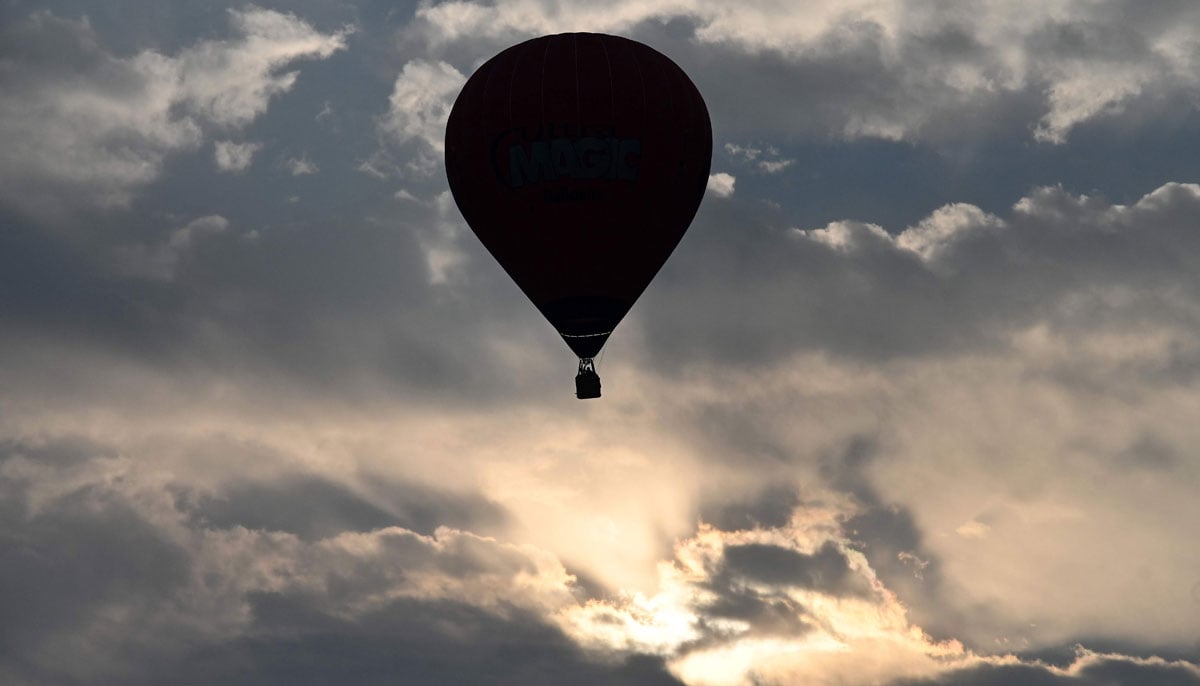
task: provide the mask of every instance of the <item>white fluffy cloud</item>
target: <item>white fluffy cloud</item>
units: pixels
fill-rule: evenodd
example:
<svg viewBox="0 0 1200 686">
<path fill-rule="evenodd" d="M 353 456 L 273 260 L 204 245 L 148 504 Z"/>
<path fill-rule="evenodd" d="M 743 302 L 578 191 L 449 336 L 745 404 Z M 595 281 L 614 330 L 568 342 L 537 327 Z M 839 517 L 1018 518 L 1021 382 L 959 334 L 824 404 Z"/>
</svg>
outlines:
<svg viewBox="0 0 1200 686">
<path fill-rule="evenodd" d="M 445 126 L 454 101 L 466 80 L 466 76 L 448 63 L 423 60 L 415 60 L 405 64 L 396 79 L 389 101 L 389 111 L 380 123 L 381 130 L 399 145 L 416 141 L 416 149 L 408 165 L 409 169 L 421 175 L 430 175 L 441 163 L 441 154 L 444 149 Z"/>
<path fill-rule="evenodd" d="M 724 172 L 719 172 L 709 176 L 707 187 L 708 191 L 721 198 L 729 198 L 734 194 L 736 178 L 732 175 Z"/>
<path fill-rule="evenodd" d="M 1005 225 L 1003 221 L 973 205 L 958 203 L 940 208 L 924 219 L 894 236 L 878 225 L 847 221 L 836 221 L 823 228 L 798 231 L 801 235 L 841 251 L 848 251 L 874 243 L 880 243 L 914 253 L 928 264 L 934 264 L 939 256 L 960 239 L 974 232 L 1002 230 Z"/>
<path fill-rule="evenodd" d="M 168 154 L 200 146 L 206 125 L 227 131 L 242 128 L 264 112 L 271 98 L 292 88 L 298 72 L 279 70 L 300 58 L 325 58 L 346 45 L 343 33 L 322 34 L 295 16 L 253 7 L 229 12 L 233 39 L 201 41 L 172 56 L 149 50 L 127 57 L 115 56 L 100 45 L 98 37 L 86 22 L 59 19 L 48 13 L 37 14 L 21 25 L 7 28 L 5 41 L 12 43 L 9 59 L 21 68 L 5 70 L 0 98 L 0 136 L 7 142 L 0 154 L 0 202 L 40 216 L 60 216 L 76 209 L 125 207 L 140 188 L 157 178 Z"/>
<path fill-rule="evenodd" d="M 323 59 L 344 48 L 346 32 L 322 34 L 294 15 L 256 8 L 230 11 L 231 26 L 238 39 L 234 41 L 205 41 L 188 48 L 171 61 L 177 70 L 178 88 L 175 97 L 202 118 L 218 125 L 228 127 L 243 127 L 263 113 L 272 97 L 292 89 L 299 71 L 279 71 L 299 58 Z"/>
</svg>

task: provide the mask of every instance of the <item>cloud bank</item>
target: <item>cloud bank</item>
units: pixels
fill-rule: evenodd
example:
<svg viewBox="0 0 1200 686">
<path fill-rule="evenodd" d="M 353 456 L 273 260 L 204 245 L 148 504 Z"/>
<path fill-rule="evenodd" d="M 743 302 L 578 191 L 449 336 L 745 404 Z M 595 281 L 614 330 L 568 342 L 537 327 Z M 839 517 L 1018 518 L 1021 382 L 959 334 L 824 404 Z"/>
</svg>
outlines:
<svg viewBox="0 0 1200 686">
<path fill-rule="evenodd" d="M 1126 2 L 1063 0 L 1034 6 L 1018 3 L 949 4 L 932 0 L 867 0 L 791 5 L 767 2 L 729 4 L 704 0 L 676 2 L 620 2 L 601 10 L 585 3 L 514 1 L 493 4 L 458 0 L 420 5 L 415 16 L 436 45 L 489 38 L 501 45 L 541 34 L 578 30 L 624 33 L 653 32 L 653 25 L 679 22 L 687 27 L 688 43 L 673 45 L 702 86 L 716 85 L 736 63 L 744 90 L 778 87 L 781 119 L 768 110 L 740 111 L 715 103 L 728 128 L 747 124 L 851 138 L 870 137 L 898 140 L 925 140 L 972 135 L 999 127 L 1020 126 L 1034 141 L 1064 143 L 1076 126 L 1094 119 L 1137 115 L 1142 108 L 1170 106 L 1171 95 L 1189 92 L 1195 85 L 1197 10 L 1177 2 L 1147 11 L 1130 12 Z M 753 98 L 736 98 L 733 103 L 752 102 Z"/>
<path fill-rule="evenodd" d="M 742 684 L 1200 684 L 1200 571 L 1196 409 L 1200 407 L 1199 188 L 1188 164 L 1200 138 L 1194 98 L 1197 18 L 1190 4 L 1102 2 L 1003 3 L 875 2 L 777 4 L 518 2 L 314 3 L 204 10 L 170 4 L 135 21 L 111 8 L 1 9 L 0 129 L 8 146 L 0 157 L 0 545 L 0 678 L 13 684 L 301 683 Z M 467 74 L 498 49 L 541 31 L 613 30 L 650 43 L 681 63 L 702 88 L 715 120 L 717 166 L 694 226 L 599 359 L 606 398 L 582 404 L 570 397 L 574 359 L 464 225 L 444 184 L 440 157 L 445 116 Z"/>
</svg>

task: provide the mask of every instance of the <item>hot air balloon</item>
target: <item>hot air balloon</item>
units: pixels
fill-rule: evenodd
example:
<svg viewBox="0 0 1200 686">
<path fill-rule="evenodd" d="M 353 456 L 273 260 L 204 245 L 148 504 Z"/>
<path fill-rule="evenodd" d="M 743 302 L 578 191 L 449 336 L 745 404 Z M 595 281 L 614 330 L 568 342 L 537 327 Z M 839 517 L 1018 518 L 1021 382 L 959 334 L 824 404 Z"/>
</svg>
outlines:
<svg viewBox="0 0 1200 686">
<path fill-rule="evenodd" d="M 569 33 L 536 38 L 505 49 L 478 68 L 466 82 L 449 115 L 445 141 L 446 173 L 455 202 L 474 233 L 579 358 L 575 392 L 580 399 L 601 396 L 594 358 L 680 241 L 694 217 L 706 188 L 712 153 L 711 124 L 703 98 L 685 73 L 670 59 L 644 44 L 626 38 L 592 33 Z"/>
</svg>

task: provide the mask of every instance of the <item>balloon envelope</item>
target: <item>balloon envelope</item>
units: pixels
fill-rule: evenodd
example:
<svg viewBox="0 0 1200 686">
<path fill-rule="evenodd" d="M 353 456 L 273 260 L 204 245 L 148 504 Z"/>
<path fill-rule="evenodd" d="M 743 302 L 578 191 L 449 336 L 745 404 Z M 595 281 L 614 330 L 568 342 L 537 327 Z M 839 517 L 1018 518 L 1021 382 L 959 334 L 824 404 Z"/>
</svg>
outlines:
<svg viewBox="0 0 1200 686">
<path fill-rule="evenodd" d="M 712 153 L 711 125 L 705 104 L 692 82 L 668 57 L 636 41 L 602 34 L 576 33 L 541 37 L 510 47 L 483 64 L 468 80 L 449 114 L 445 143 L 447 175 L 455 201 L 471 229 L 580 358 L 593 358 L 677 245 L 694 216 L 706 188 Z"/>
</svg>

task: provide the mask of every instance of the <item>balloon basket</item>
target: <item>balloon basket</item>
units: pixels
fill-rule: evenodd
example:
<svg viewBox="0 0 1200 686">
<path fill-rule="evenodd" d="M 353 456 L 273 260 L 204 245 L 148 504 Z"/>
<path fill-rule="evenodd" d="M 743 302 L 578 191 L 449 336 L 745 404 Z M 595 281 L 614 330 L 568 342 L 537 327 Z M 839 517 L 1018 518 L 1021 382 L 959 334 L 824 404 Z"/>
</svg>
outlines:
<svg viewBox="0 0 1200 686">
<path fill-rule="evenodd" d="M 601 384 L 600 379 L 596 371 L 593 358 L 580 358 L 579 363 L 578 372 L 575 378 L 576 386 L 576 397 L 579 399 L 589 399 L 601 397 Z"/>
</svg>

